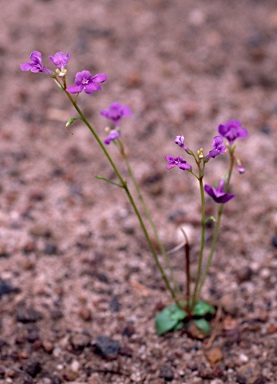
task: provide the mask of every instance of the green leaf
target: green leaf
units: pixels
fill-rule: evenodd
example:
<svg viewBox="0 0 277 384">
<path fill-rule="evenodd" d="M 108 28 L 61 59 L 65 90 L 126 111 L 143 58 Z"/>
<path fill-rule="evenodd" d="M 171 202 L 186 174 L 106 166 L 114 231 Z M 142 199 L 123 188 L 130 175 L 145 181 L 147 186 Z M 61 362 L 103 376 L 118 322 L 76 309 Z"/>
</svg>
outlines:
<svg viewBox="0 0 277 384">
<path fill-rule="evenodd" d="M 66 126 L 67 127 L 72 124 L 75 120 L 79 120 L 81 118 L 71 118 L 67 121 Z"/>
<path fill-rule="evenodd" d="M 198 320 L 193 320 L 193 322 L 198 329 L 206 336 L 210 334 L 211 330 L 210 323 L 205 319 L 196 319 Z"/>
<path fill-rule="evenodd" d="M 182 325 L 182 320 L 183 320 L 187 317 L 187 313 L 181 309 L 175 304 L 173 304 L 165 308 L 156 316 L 155 321 L 155 328 L 158 335 L 161 335 L 169 331 L 177 329 L 180 329 Z"/>
<path fill-rule="evenodd" d="M 206 302 L 200 300 L 198 301 L 197 301 L 193 309 L 192 314 L 193 316 L 197 316 L 202 317 L 208 314 L 210 314 L 212 315 L 216 313 L 216 311 L 214 307 Z"/>
</svg>

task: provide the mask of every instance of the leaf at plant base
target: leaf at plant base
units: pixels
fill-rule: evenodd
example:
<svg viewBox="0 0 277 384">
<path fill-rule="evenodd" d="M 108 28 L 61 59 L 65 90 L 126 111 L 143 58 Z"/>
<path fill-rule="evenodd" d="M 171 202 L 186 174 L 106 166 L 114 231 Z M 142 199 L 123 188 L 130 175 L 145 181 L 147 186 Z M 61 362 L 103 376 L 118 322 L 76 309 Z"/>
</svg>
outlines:
<svg viewBox="0 0 277 384">
<path fill-rule="evenodd" d="M 197 316 L 202 317 L 208 314 L 210 314 L 212 315 L 216 313 L 216 311 L 214 307 L 208 303 L 200 300 L 198 301 L 197 301 L 193 309 L 192 314 L 193 316 Z"/>
<path fill-rule="evenodd" d="M 186 312 L 179 308 L 176 304 L 173 304 L 165 308 L 156 316 L 155 321 L 155 328 L 158 335 L 161 335 L 167 332 L 175 329 L 179 329 L 179 323 L 187 317 L 187 316 Z"/>
<path fill-rule="evenodd" d="M 195 319 L 197 320 L 193 320 L 193 322 L 198 329 L 206 336 L 208 336 L 209 335 L 211 330 L 210 323 L 205 319 Z"/>
</svg>

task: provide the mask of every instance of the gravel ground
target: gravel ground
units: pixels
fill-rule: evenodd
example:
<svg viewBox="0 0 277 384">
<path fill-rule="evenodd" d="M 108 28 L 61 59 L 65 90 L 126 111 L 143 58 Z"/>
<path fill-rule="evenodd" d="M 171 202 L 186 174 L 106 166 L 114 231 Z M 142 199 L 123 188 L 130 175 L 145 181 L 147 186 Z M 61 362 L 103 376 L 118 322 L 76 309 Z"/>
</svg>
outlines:
<svg viewBox="0 0 277 384">
<path fill-rule="evenodd" d="M 0 18 L 2 31 L 0 41 L 2 99 L 0 105 L 0 160 L 1 164 L 0 203 L 0 383 L 32 384 L 173 383 L 252 384 L 277 383 L 277 215 L 276 202 L 277 70 L 277 9 L 275 0 L 163 0 L 117 1 L 13 0 L 2 4 Z M 170 299 L 150 254 L 135 217 L 123 193 L 112 186 L 94 178 L 97 174 L 112 179 L 113 174 L 88 130 L 79 121 L 66 130 L 65 122 L 76 115 L 64 96 L 46 75 L 20 72 L 19 64 L 27 61 L 32 50 L 41 51 L 45 60 L 59 50 L 72 53 L 68 68 L 68 83 L 73 84 L 75 72 L 86 69 L 94 73 L 107 73 L 108 79 L 101 91 L 91 95 L 80 94 L 79 103 L 104 140 L 106 121 L 98 113 L 115 100 L 129 105 L 134 114 L 122 124 L 132 164 L 151 210 L 158 223 L 161 236 L 168 250 L 180 243 L 179 224 L 184 225 L 191 239 L 193 264 L 195 270 L 200 227 L 197 188 L 190 175 L 176 170 L 166 171 L 164 156 L 182 154 L 173 142 L 176 135 L 183 134 L 189 147 L 196 149 L 202 147 L 207 151 L 219 124 L 231 119 L 240 119 L 249 132 L 249 138 L 239 142 L 237 150 L 246 170 L 244 176 L 234 172 L 233 187 L 236 197 L 227 205 L 214 262 L 202 296 L 220 309 L 210 338 L 203 340 L 191 338 L 182 330 L 159 337 L 154 330 L 154 316 Z M 207 179 L 211 184 L 223 173 L 226 162 L 218 157 L 207 171 Z M 181 251 L 171 255 L 179 283 L 184 286 L 183 255 Z M 125 173 L 115 147 L 111 146 L 110 152 Z"/>
</svg>

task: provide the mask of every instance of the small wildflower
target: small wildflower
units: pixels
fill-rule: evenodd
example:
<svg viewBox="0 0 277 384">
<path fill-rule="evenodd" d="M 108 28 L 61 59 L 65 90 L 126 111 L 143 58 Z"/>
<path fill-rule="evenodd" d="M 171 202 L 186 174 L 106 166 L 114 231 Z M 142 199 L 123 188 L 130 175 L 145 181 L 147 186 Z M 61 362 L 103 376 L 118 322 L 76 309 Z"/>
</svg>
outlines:
<svg viewBox="0 0 277 384">
<path fill-rule="evenodd" d="M 47 68 L 42 64 L 42 55 L 41 53 L 37 51 L 33 51 L 30 56 L 30 58 L 31 62 L 26 62 L 21 64 L 20 66 L 21 70 L 25 71 L 29 71 L 29 70 L 34 73 L 43 72 L 49 74 L 50 76 L 53 72 Z"/>
<path fill-rule="evenodd" d="M 228 121 L 224 124 L 220 124 L 218 128 L 218 131 L 220 135 L 224 137 L 228 140 L 230 145 L 233 145 L 234 141 L 238 138 L 242 139 L 247 137 L 248 135 L 248 131 L 244 128 L 241 127 L 241 122 L 236 120 L 230 120 L 232 121 Z"/>
<path fill-rule="evenodd" d="M 213 140 L 212 146 L 212 150 L 210 150 L 208 156 L 206 157 L 207 161 L 209 158 L 214 158 L 219 155 L 224 153 L 226 151 L 226 147 L 223 143 L 223 138 L 220 136 L 215 136 Z"/>
<path fill-rule="evenodd" d="M 182 148 L 186 150 L 188 150 L 188 148 L 184 143 L 184 136 L 176 136 L 175 140 L 175 144 L 179 145 Z"/>
<path fill-rule="evenodd" d="M 167 169 L 171 169 L 171 168 L 176 166 L 180 168 L 182 170 L 189 170 L 192 168 L 190 164 L 189 164 L 181 157 L 177 157 L 175 158 L 171 156 L 167 156 L 165 157 L 168 162 L 168 163 L 166 167 Z"/>
<path fill-rule="evenodd" d="M 50 61 L 51 61 L 59 68 L 62 73 L 64 73 L 65 69 L 65 67 L 67 64 L 70 58 L 70 54 L 65 54 L 62 52 L 58 52 L 53 56 L 55 57 L 50 56 L 48 57 Z"/>
<path fill-rule="evenodd" d="M 224 188 L 224 180 L 221 180 L 217 188 L 212 187 L 208 185 L 206 185 L 205 184 L 204 189 L 209 196 L 217 203 L 222 204 L 227 202 L 235 196 L 235 195 L 227 193 L 225 193 Z"/>
<path fill-rule="evenodd" d="M 103 110 L 99 113 L 103 116 L 113 121 L 116 127 L 117 126 L 119 125 L 119 122 L 122 117 L 127 117 L 132 115 L 130 108 L 127 106 L 121 105 L 120 103 L 116 102 L 115 102 L 110 105 L 109 109 L 105 110 Z"/>
<path fill-rule="evenodd" d="M 112 141 L 117 140 L 121 135 L 122 134 L 118 131 L 114 129 L 112 130 L 111 130 L 108 136 L 104 141 L 105 144 L 109 145 L 111 142 Z"/>
<path fill-rule="evenodd" d="M 99 83 L 105 82 L 107 80 L 107 76 L 104 73 L 100 74 L 96 74 L 96 75 L 92 77 L 91 73 L 86 70 L 81 71 L 83 72 L 77 72 L 76 76 L 75 77 L 75 84 L 74 86 L 70 86 L 66 88 L 67 92 L 74 94 L 80 93 L 84 89 L 85 93 L 90 94 L 98 90 L 101 90 Z"/>
</svg>

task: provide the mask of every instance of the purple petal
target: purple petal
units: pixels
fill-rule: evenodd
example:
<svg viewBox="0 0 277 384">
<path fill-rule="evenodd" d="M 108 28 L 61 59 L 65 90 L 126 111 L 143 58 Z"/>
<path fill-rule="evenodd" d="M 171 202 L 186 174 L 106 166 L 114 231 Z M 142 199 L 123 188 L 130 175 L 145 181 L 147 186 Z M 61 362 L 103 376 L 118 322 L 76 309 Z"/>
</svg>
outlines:
<svg viewBox="0 0 277 384">
<path fill-rule="evenodd" d="M 88 94 L 90 94 L 98 90 L 101 90 L 101 88 L 99 84 L 92 82 L 89 83 L 84 86 L 84 91 Z"/>
<path fill-rule="evenodd" d="M 238 132 L 238 137 L 241 138 L 246 138 L 248 135 L 248 131 L 244 128 L 240 128 Z"/>
<path fill-rule="evenodd" d="M 83 88 L 83 85 L 76 85 L 74 86 L 70 86 L 66 88 L 66 91 L 72 94 L 76 94 L 81 92 Z"/>
<path fill-rule="evenodd" d="M 31 61 L 35 63 L 38 63 L 42 65 L 42 56 L 41 52 L 37 51 L 33 51 L 30 56 Z"/>
<path fill-rule="evenodd" d="M 26 62 L 27 63 L 22 63 L 20 66 L 21 70 L 26 71 L 32 70 L 30 69 L 34 66 L 30 63 Z"/>
<path fill-rule="evenodd" d="M 107 79 L 107 78 L 106 74 L 102 73 L 101 74 L 97 74 L 94 76 L 93 76 L 92 80 L 95 82 L 99 82 L 101 83 L 106 81 Z"/>
</svg>

